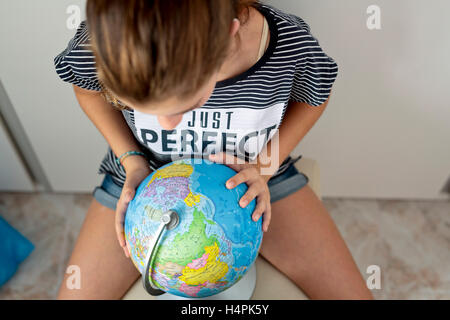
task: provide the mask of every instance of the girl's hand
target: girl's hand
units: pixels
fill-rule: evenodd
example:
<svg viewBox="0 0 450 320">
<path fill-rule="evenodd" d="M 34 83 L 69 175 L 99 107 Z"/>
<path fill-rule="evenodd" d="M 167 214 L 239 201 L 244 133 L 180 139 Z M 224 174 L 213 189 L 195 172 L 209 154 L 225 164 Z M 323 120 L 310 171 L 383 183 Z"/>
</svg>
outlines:
<svg viewBox="0 0 450 320">
<path fill-rule="evenodd" d="M 130 258 L 130 255 L 126 244 L 125 237 L 124 228 L 125 216 L 128 204 L 135 196 L 135 192 L 140 183 L 151 173 L 151 169 L 145 159 L 144 161 L 140 161 L 138 165 L 136 165 L 125 167 L 126 173 L 126 179 L 122 189 L 121 195 L 118 201 L 116 206 L 115 219 L 115 226 L 117 237 L 121 246 L 123 249 L 126 256 Z M 128 161 L 128 157 L 126 160 Z"/>
<path fill-rule="evenodd" d="M 238 172 L 238 173 L 226 182 L 226 188 L 231 189 L 244 182 L 248 184 L 248 190 L 240 199 L 239 203 L 242 208 L 245 208 L 253 199 L 257 198 L 257 204 L 252 214 L 253 221 L 257 221 L 264 213 L 263 226 L 263 231 L 267 232 L 271 217 L 271 212 L 270 193 L 267 183 L 271 176 L 261 175 L 259 165 L 247 163 L 243 164 L 238 164 L 237 158 L 231 155 L 222 152 L 218 154 L 212 154 L 208 157 L 211 161 L 224 164 Z"/>
</svg>

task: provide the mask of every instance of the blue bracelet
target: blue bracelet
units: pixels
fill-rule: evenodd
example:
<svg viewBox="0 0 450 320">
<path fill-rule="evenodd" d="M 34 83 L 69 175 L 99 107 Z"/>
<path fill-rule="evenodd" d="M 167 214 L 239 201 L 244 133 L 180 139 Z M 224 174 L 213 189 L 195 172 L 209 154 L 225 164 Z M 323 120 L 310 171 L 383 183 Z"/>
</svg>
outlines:
<svg viewBox="0 0 450 320">
<path fill-rule="evenodd" d="M 141 155 L 145 157 L 147 156 L 142 152 L 136 151 L 129 151 L 124 153 L 118 158 L 116 158 L 116 161 L 117 165 L 122 166 L 121 162 L 122 158 L 126 157 L 130 155 Z"/>
</svg>

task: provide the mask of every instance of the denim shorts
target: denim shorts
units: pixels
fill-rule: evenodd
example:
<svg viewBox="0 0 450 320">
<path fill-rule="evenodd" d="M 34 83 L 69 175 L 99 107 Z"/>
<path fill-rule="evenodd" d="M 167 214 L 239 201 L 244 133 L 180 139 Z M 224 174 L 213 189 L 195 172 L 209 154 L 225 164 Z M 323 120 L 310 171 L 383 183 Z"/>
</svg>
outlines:
<svg viewBox="0 0 450 320">
<path fill-rule="evenodd" d="M 300 189 L 308 183 L 309 179 L 306 175 L 297 170 L 293 163 L 292 163 L 281 173 L 271 178 L 268 182 L 269 189 L 272 203 L 286 197 L 291 194 Z M 116 209 L 116 204 L 121 194 L 122 188 L 114 182 L 109 174 L 106 174 L 100 186 L 96 187 L 93 192 L 93 196 L 98 202 L 107 207 L 114 210 Z"/>
</svg>

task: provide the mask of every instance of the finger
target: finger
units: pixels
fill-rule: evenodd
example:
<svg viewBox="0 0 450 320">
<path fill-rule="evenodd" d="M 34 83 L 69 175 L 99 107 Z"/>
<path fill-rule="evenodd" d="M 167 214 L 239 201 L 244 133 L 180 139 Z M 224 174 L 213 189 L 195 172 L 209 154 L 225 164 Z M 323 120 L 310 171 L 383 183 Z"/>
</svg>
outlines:
<svg viewBox="0 0 450 320">
<path fill-rule="evenodd" d="M 263 231 L 266 232 L 268 231 L 268 229 L 271 219 L 271 206 L 270 201 L 268 205 L 266 208 L 265 212 L 263 216 Z"/>
<path fill-rule="evenodd" d="M 116 212 L 116 221 L 115 225 L 116 233 L 120 246 L 123 248 L 125 256 L 129 257 L 129 254 L 128 249 L 126 243 L 123 218 L 122 209 L 118 209 L 121 211 Z M 124 207 L 123 201 L 119 204 L 118 202 L 118 207 Z"/>
<path fill-rule="evenodd" d="M 128 242 L 126 242 L 125 252 L 127 256 L 128 257 L 132 256 L 130 254 L 131 250 L 130 246 Z"/>
<path fill-rule="evenodd" d="M 130 255 L 128 250 L 126 246 L 124 249 L 124 253 L 127 258 L 130 258 Z"/>
<path fill-rule="evenodd" d="M 209 156 L 209 160 L 216 163 L 224 164 L 236 171 L 240 171 L 242 164 L 239 164 L 238 159 L 232 155 L 222 152 L 221 152 L 217 154 L 210 154 Z"/>
<path fill-rule="evenodd" d="M 251 181 L 254 176 L 255 178 L 255 173 L 253 172 L 251 168 L 249 168 L 243 170 L 239 172 L 231 178 L 226 182 L 226 186 L 229 190 L 230 189 L 234 188 L 242 183 L 249 181 Z"/>
<path fill-rule="evenodd" d="M 262 199 L 258 197 L 257 204 L 255 209 L 252 214 L 252 220 L 256 222 L 256 220 L 257 222 L 264 212 L 266 208 L 266 202 Z"/>
<path fill-rule="evenodd" d="M 124 230 L 124 225 L 126 212 L 129 203 L 134 196 L 134 190 L 129 187 L 124 187 L 120 198 L 117 204 L 116 208 L 115 225 L 117 237 L 122 248 L 126 249 L 126 244 Z"/>
<path fill-rule="evenodd" d="M 115 223 L 115 227 L 117 238 L 121 247 L 124 248 L 126 245 L 124 230 L 123 223 L 123 212 L 122 214 L 123 203 L 118 201 L 117 206 L 116 216 Z"/>
<path fill-rule="evenodd" d="M 244 208 L 254 199 L 261 193 L 262 189 L 259 184 L 255 183 L 251 185 L 250 185 L 247 191 L 241 198 L 239 202 L 240 206 L 243 208 Z"/>
</svg>

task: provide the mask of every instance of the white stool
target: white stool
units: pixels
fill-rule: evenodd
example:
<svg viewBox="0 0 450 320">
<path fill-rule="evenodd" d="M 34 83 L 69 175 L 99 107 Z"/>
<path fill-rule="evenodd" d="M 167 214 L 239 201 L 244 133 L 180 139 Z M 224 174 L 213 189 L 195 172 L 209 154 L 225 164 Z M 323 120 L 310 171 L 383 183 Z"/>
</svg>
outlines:
<svg viewBox="0 0 450 320">
<path fill-rule="evenodd" d="M 260 256 L 256 260 L 256 286 L 251 299 L 254 300 L 308 300 L 307 296 L 288 278 Z M 319 166 L 315 160 L 308 158 L 302 157 L 295 165 L 297 169 L 306 175 L 309 179 L 308 186 L 315 192 L 319 199 L 321 199 L 320 186 L 320 177 Z M 125 300 L 153 300 L 157 298 L 148 294 L 143 287 L 141 281 L 140 277 L 131 287 L 122 299 Z"/>
</svg>

